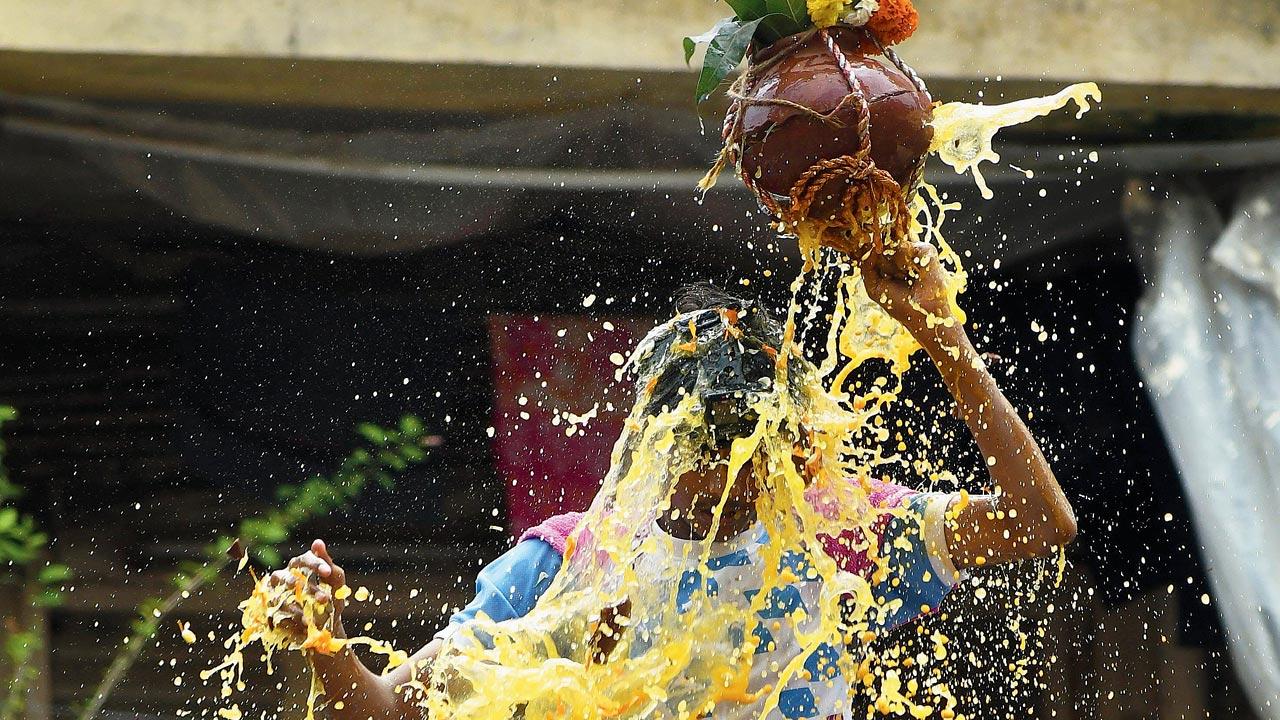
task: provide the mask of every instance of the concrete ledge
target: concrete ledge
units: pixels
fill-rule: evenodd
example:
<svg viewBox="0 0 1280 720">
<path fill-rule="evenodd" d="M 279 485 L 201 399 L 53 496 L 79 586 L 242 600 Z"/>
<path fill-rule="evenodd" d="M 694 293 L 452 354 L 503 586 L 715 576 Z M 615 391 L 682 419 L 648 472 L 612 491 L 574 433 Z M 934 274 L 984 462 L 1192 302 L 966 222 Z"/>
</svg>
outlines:
<svg viewBox="0 0 1280 720">
<path fill-rule="evenodd" d="M 204 103 L 238 106 L 275 106 L 355 109 L 365 111 L 448 111 L 511 114 L 559 111 L 633 103 L 694 115 L 692 74 L 681 71 L 640 71 L 600 68 L 467 65 L 361 60 L 299 59 L 260 57 L 171 56 L 12 51 L 0 51 L 0 91 L 20 95 L 165 104 Z M 1036 131 L 1113 134 L 1124 125 L 1140 125 L 1155 116 L 1210 115 L 1280 117 L 1280 87 L 1239 88 L 1218 86 L 1155 85 L 1117 81 L 1103 84 L 1105 99 L 1100 111 L 1086 115 L 1082 123 L 1066 112 L 1037 121 Z M 927 78 L 937 99 L 996 102 L 1052 92 L 1081 76 L 1059 80 Z M 714 125 L 722 108 L 711 104 L 700 111 Z"/>
<path fill-rule="evenodd" d="M 702 31 L 730 11 L 725 4 L 714 0 L 537 0 L 330 0 L 321 4 L 280 0 L 69 0 L 25 2 L 0 2 L 0 49 L 65 53 L 363 60 L 474 65 L 517 65 L 677 71 L 683 67 L 679 38 Z M 1079 80 L 1172 86 L 1280 87 L 1280 5 L 1271 0 L 1234 0 L 1228 3 L 1205 3 L 1201 0 L 980 0 L 915 0 L 924 18 L 920 32 L 901 50 L 926 77 Z"/>
</svg>

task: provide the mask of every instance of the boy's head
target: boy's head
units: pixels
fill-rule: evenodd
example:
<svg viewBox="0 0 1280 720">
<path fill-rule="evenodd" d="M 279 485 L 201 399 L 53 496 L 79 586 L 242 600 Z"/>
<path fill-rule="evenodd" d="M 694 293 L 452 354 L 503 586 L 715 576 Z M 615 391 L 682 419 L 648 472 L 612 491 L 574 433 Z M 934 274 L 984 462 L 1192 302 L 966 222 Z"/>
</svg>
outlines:
<svg viewBox="0 0 1280 720">
<path fill-rule="evenodd" d="M 683 287 L 675 297 L 676 317 L 652 330 L 639 345 L 631 363 L 640 383 L 638 391 L 646 415 L 655 416 L 674 410 L 689 396 L 694 396 L 697 415 L 691 433 L 702 459 L 693 470 L 686 471 L 677 481 L 671 497 L 672 509 L 681 511 L 673 526 L 697 537 L 709 525 L 714 508 L 721 499 L 727 477 L 728 449 L 734 439 L 750 435 L 756 429 L 758 402 L 775 395 L 779 354 L 782 350 L 783 329 L 756 301 L 731 295 L 706 282 Z M 754 518 L 755 483 L 750 481 L 751 463 L 736 477 L 721 519 L 721 533 L 741 532 Z"/>
<path fill-rule="evenodd" d="M 675 296 L 675 318 L 657 327 L 640 343 L 633 366 L 642 383 L 641 392 L 649 391 L 644 414 L 653 416 L 674 409 L 689 395 L 696 395 L 714 444 L 724 446 L 735 437 L 740 437 L 754 429 L 754 416 L 748 407 L 761 396 L 773 392 L 777 371 L 777 357 L 783 340 L 781 327 L 756 301 L 731 295 L 709 283 L 698 283 L 682 287 Z"/>
</svg>

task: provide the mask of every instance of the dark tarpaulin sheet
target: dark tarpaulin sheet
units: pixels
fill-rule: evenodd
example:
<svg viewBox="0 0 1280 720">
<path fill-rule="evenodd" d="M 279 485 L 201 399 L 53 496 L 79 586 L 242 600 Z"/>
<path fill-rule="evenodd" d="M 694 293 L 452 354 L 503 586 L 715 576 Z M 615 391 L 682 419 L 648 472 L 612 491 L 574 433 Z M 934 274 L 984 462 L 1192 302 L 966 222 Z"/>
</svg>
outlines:
<svg viewBox="0 0 1280 720">
<path fill-rule="evenodd" d="M 304 249 L 376 256 L 519 232 L 555 214 L 598 215 L 604 228 L 623 225 L 686 242 L 718 242 L 727 250 L 770 235 L 749 194 L 729 174 L 702 199 L 694 186 L 716 154 L 719 132 L 710 120 L 705 134 L 692 111 L 664 112 L 648 108 L 595 109 L 566 114 L 505 118 L 422 116 L 369 127 L 337 127 L 322 116 L 293 124 L 245 112 L 233 117 L 204 117 L 174 109 L 126 109 L 85 104 L 0 97 L 0 137 L 46 142 L 66 156 L 87 161 L 127 192 L 137 193 L 198 222 Z M 934 163 L 928 179 L 967 207 L 949 220 L 952 238 L 981 257 L 1003 257 L 1006 262 L 1119 226 L 1118 179 L 1115 162 L 1087 163 L 1087 148 L 1001 147 L 1006 164 L 987 170 L 1000 202 L 982 202 L 970 180 Z M 1038 168 L 1034 180 L 1010 168 Z"/>
</svg>

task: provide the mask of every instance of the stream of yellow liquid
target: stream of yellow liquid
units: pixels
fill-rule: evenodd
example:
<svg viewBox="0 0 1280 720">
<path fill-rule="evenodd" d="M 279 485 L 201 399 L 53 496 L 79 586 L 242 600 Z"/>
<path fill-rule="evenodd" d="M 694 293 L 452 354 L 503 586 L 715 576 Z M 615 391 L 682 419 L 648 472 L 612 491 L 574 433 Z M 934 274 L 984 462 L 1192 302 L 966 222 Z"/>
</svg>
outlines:
<svg viewBox="0 0 1280 720">
<path fill-rule="evenodd" d="M 760 488 L 755 514 L 766 529 L 761 586 L 747 613 L 697 592 L 682 609 L 675 602 L 678 582 L 657 558 L 699 567 L 706 578 L 713 549 L 710 540 L 676 545 L 656 528 L 659 517 L 673 512 L 671 497 L 677 479 L 697 466 L 702 409 L 693 393 L 671 411 L 649 416 L 643 412 L 661 360 L 654 346 L 641 343 L 628 365 L 639 369 L 637 401 L 615 446 L 601 490 L 571 539 L 560 570 L 534 608 L 521 618 L 498 623 L 482 615 L 452 635 L 430 667 L 417 668 L 402 691 L 412 691 L 432 720 L 612 720 L 616 718 L 699 719 L 742 704 L 759 705 L 755 717 L 768 717 L 788 681 L 803 674 L 805 658 L 824 643 L 851 648 L 837 669 L 853 686 L 862 686 L 872 699 L 868 713 L 963 718 L 957 699 L 936 672 L 925 682 L 903 681 L 898 665 L 873 662 L 869 645 L 878 619 L 889 610 L 873 598 L 873 585 L 894 574 L 874 541 L 874 522 L 903 508 L 873 508 L 869 484 L 896 456 L 880 449 L 889 432 L 883 418 L 919 345 L 866 294 L 856 265 L 819 248 L 816 238 L 800 237 L 807 264 L 793 284 L 783 346 L 776 351 L 774 390 L 758 399 L 759 420 L 752 435 L 734 441 L 726 470 L 730 478 L 749 465 Z M 300 573 L 293 588 L 270 587 L 263 579 L 243 605 L 243 632 L 229 640 L 227 662 L 205 673 L 222 677 L 224 699 L 243 686 L 244 651 L 252 643 L 262 643 L 268 654 L 283 649 L 330 653 L 352 644 L 365 644 L 389 656 L 389 668 L 404 662 L 404 654 L 370 639 L 336 640 L 326 627 L 327 610 L 306 594 L 306 576 Z M 972 172 L 985 197 L 990 196 L 978 164 L 999 159 L 991 144 L 999 129 L 1030 120 L 1075 100 L 1083 111 L 1101 95 L 1092 83 L 1068 88 L 1053 96 L 994 106 L 947 103 L 934 110 L 935 153 L 959 172 Z M 766 680 L 751 673 L 761 609 L 775 590 L 793 582 L 782 556 L 799 550 L 824 583 L 819 604 L 789 618 L 801 651 Z M 909 240 L 933 243 L 943 264 L 952 313 L 931 322 L 965 323 L 956 300 L 968 281 L 959 256 L 943 238 L 943 219 L 957 209 L 926 184 L 913 198 Z M 873 562 L 865 576 L 843 571 L 822 549 L 822 537 L 843 537 Z M 282 632 L 273 622 L 288 602 L 302 603 L 309 626 L 305 641 Z M 825 355 L 815 365 L 804 358 L 796 335 L 814 327 L 825 333 Z M 847 383 L 850 374 L 870 359 L 884 360 L 887 376 L 871 382 Z M 602 632 L 617 642 L 604 662 L 593 653 Z M 699 338 L 692 336 L 662 352 L 700 353 Z M 806 290 L 826 296 L 827 311 L 796 301 Z M 931 662 L 945 663 L 947 638 L 936 634 Z M 727 483 L 708 536 L 714 538 L 730 491 Z M 308 716 L 323 689 L 313 677 Z M 683 317 L 667 322 L 666 332 L 683 333 Z M 606 627 L 605 611 L 626 608 Z M 821 281 L 834 279 L 834 291 L 820 291 Z M 238 720 L 238 705 L 222 716 Z"/>
</svg>

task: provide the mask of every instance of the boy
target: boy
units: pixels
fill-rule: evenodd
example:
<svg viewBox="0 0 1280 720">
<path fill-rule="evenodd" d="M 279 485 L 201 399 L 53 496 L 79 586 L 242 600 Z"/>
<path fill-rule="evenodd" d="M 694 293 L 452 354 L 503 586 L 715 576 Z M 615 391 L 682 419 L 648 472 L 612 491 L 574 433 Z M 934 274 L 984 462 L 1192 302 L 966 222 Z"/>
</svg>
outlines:
<svg viewBox="0 0 1280 720">
<path fill-rule="evenodd" d="M 958 496 L 939 493 L 922 494 L 886 484 L 872 488 L 871 504 L 884 509 L 905 504 L 913 511 L 887 524 L 880 541 L 896 577 L 874 584 L 877 600 L 898 599 L 876 629 L 890 629 L 936 607 L 968 568 L 1046 556 L 1072 541 L 1077 530 L 1072 510 L 1033 437 L 998 388 L 960 325 L 929 321 L 950 315 L 937 254 L 927 242 L 911 246 L 905 272 L 878 259 L 862 264 L 867 293 L 909 330 L 932 359 L 985 459 L 997 493 L 957 502 Z M 368 670 L 348 648 L 332 656 L 316 654 L 311 657 L 339 720 L 419 718 L 423 712 L 408 695 L 394 690 L 409 679 L 414 667 L 428 667 L 446 639 L 482 613 L 495 622 L 522 617 L 533 609 L 565 562 L 565 545 L 580 516 L 570 515 L 553 519 L 526 534 L 516 546 L 479 573 L 476 598 L 405 665 L 381 678 Z M 762 531 L 755 515 L 758 489 L 747 464 L 726 491 L 727 443 L 714 443 L 705 462 L 681 474 L 669 493 L 672 512 L 659 515 L 657 530 L 670 546 L 706 540 L 714 527 L 713 553 L 732 562 L 713 563 L 711 583 L 719 587 L 717 602 L 740 602 L 745 612 L 763 569 L 758 550 Z M 848 717 L 849 684 L 843 676 L 787 677 L 769 714 L 769 720 Z M 772 620 L 773 636 L 756 646 L 751 675 L 769 681 L 801 651 L 794 638 L 801 633 Z M 689 295 L 677 305 L 678 319 L 655 330 L 661 341 L 664 327 L 679 327 L 741 310 L 749 304 L 722 294 Z M 319 539 L 309 552 L 292 559 L 290 567 L 310 568 L 317 579 L 312 591 L 329 601 L 346 578 Z M 780 346 L 777 329 L 757 310 L 755 322 L 738 325 L 736 347 L 752 341 L 761 349 Z M 714 384 L 703 388 L 709 432 L 732 435 L 738 422 L 731 411 L 717 416 Z M 761 701 L 717 704 L 715 718 L 760 718 Z M 821 590 L 822 578 L 809 576 L 787 587 L 798 603 L 812 602 Z M 652 406 L 674 398 L 662 388 L 670 375 L 660 369 L 642 402 Z M 617 635 L 610 631 L 595 650 L 606 660 Z M 703 340 L 702 358 L 725 349 L 715 338 Z M 672 574 L 692 572 L 669 558 L 643 558 L 650 563 L 670 562 Z M 333 599 L 336 634 L 341 634 L 341 600 Z M 275 582 L 293 583 L 287 570 L 272 575 Z M 829 544 L 823 549 L 834 558 L 842 550 Z M 724 503 L 717 527 L 714 509 Z M 736 343 L 727 331 L 723 343 Z"/>
</svg>

